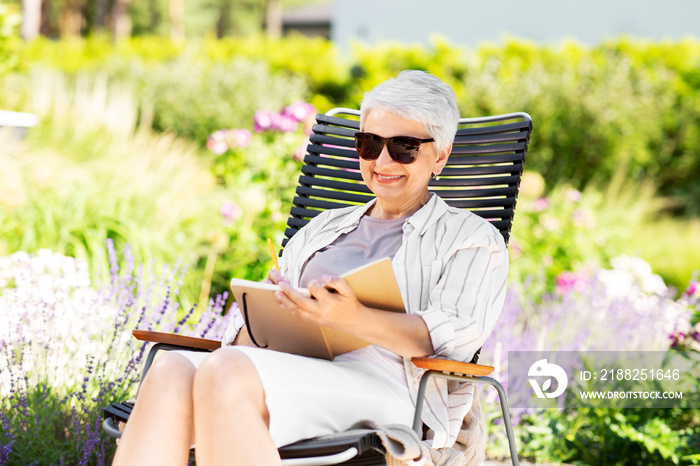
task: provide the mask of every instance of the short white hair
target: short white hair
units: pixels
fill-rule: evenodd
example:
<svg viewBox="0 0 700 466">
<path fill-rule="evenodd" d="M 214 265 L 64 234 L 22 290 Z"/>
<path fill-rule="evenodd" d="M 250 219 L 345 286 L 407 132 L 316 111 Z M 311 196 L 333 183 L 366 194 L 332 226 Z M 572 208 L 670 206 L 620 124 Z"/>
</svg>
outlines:
<svg viewBox="0 0 700 466">
<path fill-rule="evenodd" d="M 391 78 L 365 93 L 360 108 L 360 129 L 364 130 L 366 118 L 370 111 L 376 109 L 383 109 L 397 114 L 402 117 L 422 124 L 426 131 L 435 141 L 435 148 L 439 153 L 453 143 L 458 124 L 459 118 L 455 94 L 451 87 L 435 76 L 427 72 L 415 70 L 404 70 L 395 78 Z"/>
</svg>

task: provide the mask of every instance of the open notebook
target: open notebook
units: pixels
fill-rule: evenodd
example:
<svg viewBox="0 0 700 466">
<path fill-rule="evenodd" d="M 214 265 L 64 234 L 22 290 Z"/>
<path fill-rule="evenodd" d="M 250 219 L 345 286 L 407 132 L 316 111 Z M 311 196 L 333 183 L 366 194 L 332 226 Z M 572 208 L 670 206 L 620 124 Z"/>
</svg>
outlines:
<svg viewBox="0 0 700 466">
<path fill-rule="evenodd" d="M 234 278 L 231 282 L 231 288 L 245 321 L 250 337 L 257 346 L 307 356 L 332 360 L 335 356 L 367 346 L 368 342 L 345 332 L 318 326 L 303 320 L 280 307 L 274 292 L 280 289 L 275 285 Z M 406 312 L 396 278 L 389 258 L 384 258 L 354 269 L 342 275 L 362 303 L 366 306 L 396 312 Z M 301 289 L 302 293 L 308 294 L 308 290 Z"/>
</svg>

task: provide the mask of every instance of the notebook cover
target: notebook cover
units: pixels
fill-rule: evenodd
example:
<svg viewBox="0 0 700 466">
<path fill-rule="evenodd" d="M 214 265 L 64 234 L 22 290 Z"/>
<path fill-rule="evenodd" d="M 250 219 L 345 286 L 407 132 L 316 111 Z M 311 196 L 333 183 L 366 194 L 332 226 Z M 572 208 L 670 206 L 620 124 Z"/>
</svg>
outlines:
<svg viewBox="0 0 700 466">
<path fill-rule="evenodd" d="M 247 310 L 248 329 L 251 337 L 258 345 L 269 349 L 325 359 L 332 359 L 337 355 L 364 347 L 370 344 L 364 340 L 342 331 L 328 328 L 321 328 L 298 317 L 281 308 L 274 293 L 279 287 L 275 285 L 234 278 L 231 282 L 231 289 L 245 319 L 244 306 Z M 356 294 L 359 300 L 367 306 L 396 312 L 406 312 L 389 257 L 385 258 L 352 270 L 342 275 Z M 302 292 L 309 292 L 303 288 Z"/>
</svg>

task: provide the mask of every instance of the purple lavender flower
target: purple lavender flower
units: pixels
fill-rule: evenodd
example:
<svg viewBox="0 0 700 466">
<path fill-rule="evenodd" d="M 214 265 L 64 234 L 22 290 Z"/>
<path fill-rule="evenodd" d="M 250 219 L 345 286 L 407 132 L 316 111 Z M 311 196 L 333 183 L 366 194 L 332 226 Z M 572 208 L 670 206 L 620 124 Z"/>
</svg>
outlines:
<svg viewBox="0 0 700 466">
<path fill-rule="evenodd" d="M 188 319 L 192 312 L 177 320 L 179 306 L 176 300 L 186 267 L 178 265 L 146 272 L 143 264 L 135 268 L 129 248 L 125 247 L 121 263 L 111 240 L 107 244 L 110 268 L 110 280 L 96 289 L 91 287 L 87 265 L 77 261 L 45 250 L 35 256 L 19 253 L 0 260 L 3 274 L 9 277 L 0 287 L 0 339 L 3 343 L 0 352 L 0 464 L 14 460 L 13 452 L 26 450 L 26 443 L 41 436 L 43 448 L 51 448 L 51 437 L 56 432 L 70 431 L 72 449 L 65 450 L 64 456 L 56 461 L 65 464 L 106 464 L 109 460 L 106 449 L 114 444 L 101 433 L 100 409 L 114 401 L 133 398 L 146 345 L 133 339 L 130 334 L 137 322 L 139 327 L 168 332 L 182 325 L 190 335 L 221 338 L 224 332 L 222 314 L 227 296 L 215 298 L 212 306 L 198 319 Z M 48 412 L 44 406 L 46 398 L 62 408 Z M 71 420 L 66 424 L 63 413 L 70 413 Z M 34 458 L 43 458 L 40 448 Z"/>
</svg>

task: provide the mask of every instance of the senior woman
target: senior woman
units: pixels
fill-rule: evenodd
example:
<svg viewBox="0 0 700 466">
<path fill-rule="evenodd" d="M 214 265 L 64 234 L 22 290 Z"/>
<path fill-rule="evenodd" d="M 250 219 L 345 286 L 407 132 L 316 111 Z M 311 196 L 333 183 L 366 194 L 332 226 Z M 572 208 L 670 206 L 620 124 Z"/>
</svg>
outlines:
<svg viewBox="0 0 700 466">
<path fill-rule="evenodd" d="M 494 327 L 504 301 L 508 260 L 502 236 L 489 223 L 466 211 L 452 208 L 427 189 L 430 178 L 440 173 L 447 162 L 459 118 L 453 90 L 436 77 L 422 71 L 405 71 L 368 92 L 362 100 L 359 132 L 356 136 L 362 178 L 377 198 L 363 206 L 331 210 L 317 216 L 290 240 L 282 255 L 281 272 L 271 271 L 267 279 L 281 286 L 278 298 L 285 309 L 317 324 L 344 330 L 373 344 L 327 361 L 251 347 L 239 312 L 234 313 L 222 348 L 210 354 L 171 351 L 157 358 L 142 385 L 135 408 L 120 443 L 114 464 L 186 464 L 190 446 L 196 442 L 197 464 L 279 465 L 278 447 L 305 438 L 341 431 L 364 419 L 378 423 L 411 425 L 420 371 L 410 363 L 410 357 L 434 355 L 469 362 Z M 433 448 L 450 447 L 454 443 L 463 419 L 474 403 L 474 386 L 433 379 L 427 390 L 423 420 L 427 440 Z M 407 313 L 401 314 L 369 308 L 359 302 L 345 281 L 337 277 L 345 271 L 383 257 L 391 257 Z M 308 287 L 314 299 L 304 297 L 293 288 Z"/>
</svg>

